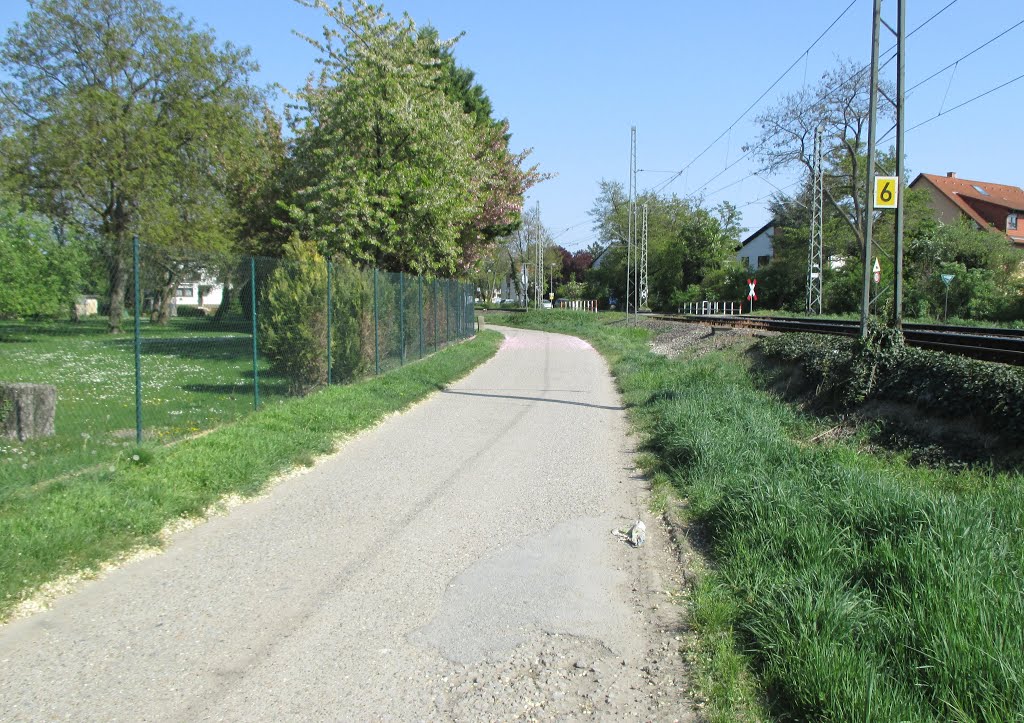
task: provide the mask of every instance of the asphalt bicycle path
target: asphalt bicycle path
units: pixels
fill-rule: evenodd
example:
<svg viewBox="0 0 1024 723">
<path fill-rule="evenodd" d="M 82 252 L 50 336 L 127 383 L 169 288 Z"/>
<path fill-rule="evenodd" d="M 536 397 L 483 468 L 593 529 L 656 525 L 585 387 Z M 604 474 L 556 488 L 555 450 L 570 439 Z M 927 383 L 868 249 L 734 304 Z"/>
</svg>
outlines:
<svg viewBox="0 0 1024 723">
<path fill-rule="evenodd" d="M 468 376 L 408 411 L 348 441 L 338 453 L 274 485 L 268 494 L 174 537 L 164 554 L 135 561 L 57 601 L 51 610 L 0 627 L 0 720 L 490 720 L 636 717 L 649 720 L 690 719 L 684 668 L 677 653 L 679 612 L 665 593 L 678 586 L 668 535 L 648 513 L 645 483 L 635 472 L 623 406 L 603 360 L 587 343 L 569 336 L 501 328 L 507 339 L 497 355 Z M 640 517 L 648 524 L 648 544 L 635 550 L 610 533 Z"/>
</svg>

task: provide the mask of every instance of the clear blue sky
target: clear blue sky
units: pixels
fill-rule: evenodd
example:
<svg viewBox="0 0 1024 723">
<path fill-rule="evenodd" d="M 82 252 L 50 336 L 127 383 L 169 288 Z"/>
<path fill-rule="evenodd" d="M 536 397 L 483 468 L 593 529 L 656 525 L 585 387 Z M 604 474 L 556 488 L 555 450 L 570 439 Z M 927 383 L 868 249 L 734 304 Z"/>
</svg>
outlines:
<svg viewBox="0 0 1024 723">
<path fill-rule="evenodd" d="M 739 117 L 795 59 L 800 61 L 767 97 L 667 189 L 681 195 L 693 193 L 742 154 L 741 146 L 756 137 L 752 117 L 806 83 L 810 84 L 839 57 L 867 62 L 870 52 L 871 0 L 854 0 L 852 8 L 807 55 L 804 51 L 847 6 L 851 0 L 747 0 L 632 2 L 534 0 L 506 4 L 479 0 L 392 0 L 383 4 L 395 16 L 407 11 L 418 24 L 433 24 L 445 38 L 466 32 L 454 51 L 459 63 L 475 71 L 500 116 L 509 118 L 515 148 L 533 147 L 533 160 L 558 176 L 531 191 L 529 203 L 540 202 L 544 222 L 567 248 L 580 248 L 594 240 L 588 215 L 602 178 L 628 182 L 630 125 L 638 128 L 638 160 L 640 189 L 652 187 L 669 177 L 662 172 L 682 169 Z M 1023 79 L 907 134 L 907 165 L 910 173 L 956 171 L 960 177 L 1024 186 L 1024 166 L 1020 154 L 1024 113 Z M 313 67 L 313 52 L 292 30 L 315 34 L 322 24 L 319 14 L 287 0 L 180 0 L 166 3 L 214 30 L 220 39 L 251 47 L 261 66 L 260 81 L 296 88 Z M 1024 19 L 1022 0 L 958 0 L 908 40 L 907 79 L 911 86 Z M 1024 29 L 1024 24 L 915 91 L 906 101 L 909 127 L 1024 73 Z M 753 230 L 767 221 L 766 202 L 774 187 L 750 174 L 755 168 L 744 160 L 707 185 L 705 192 L 709 206 L 723 199 L 742 207 L 744 225 Z M 950 0 L 908 0 L 908 27 L 913 29 L 949 4 Z M 26 0 L 5 0 L 0 7 L 0 29 L 26 17 Z M 883 14 L 895 25 L 896 0 L 885 0 Z M 796 175 L 770 179 L 784 189 L 796 180 Z"/>
</svg>

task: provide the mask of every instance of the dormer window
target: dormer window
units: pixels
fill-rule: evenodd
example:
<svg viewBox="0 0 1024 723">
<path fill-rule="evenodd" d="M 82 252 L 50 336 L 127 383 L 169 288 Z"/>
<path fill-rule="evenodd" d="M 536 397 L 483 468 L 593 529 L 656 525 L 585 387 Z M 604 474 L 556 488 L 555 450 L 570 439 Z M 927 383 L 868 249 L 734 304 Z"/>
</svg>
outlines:
<svg viewBox="0 0 1024 723">
<path fill-rule="evenodd" d="M 1008 214 L 1007 219 L 1007 230 L 1017 230 L 1018 224 L 1018 216 L 1017 212 L 1013 212 Z"/>
</svg>

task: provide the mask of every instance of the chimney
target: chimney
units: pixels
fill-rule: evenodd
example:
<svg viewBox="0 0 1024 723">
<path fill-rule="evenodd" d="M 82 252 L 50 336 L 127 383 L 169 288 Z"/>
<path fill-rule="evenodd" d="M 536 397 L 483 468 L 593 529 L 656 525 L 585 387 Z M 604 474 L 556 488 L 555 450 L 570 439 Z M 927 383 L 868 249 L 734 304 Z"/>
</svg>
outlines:
<svg viewBox="0 0 1024 723">
<path fill-rule="evenodd" d="M 946 178 L 956 178 L 956 173 L 954 172 L 947 172 L 946 176 L 948 177 Z"/>
</svg>

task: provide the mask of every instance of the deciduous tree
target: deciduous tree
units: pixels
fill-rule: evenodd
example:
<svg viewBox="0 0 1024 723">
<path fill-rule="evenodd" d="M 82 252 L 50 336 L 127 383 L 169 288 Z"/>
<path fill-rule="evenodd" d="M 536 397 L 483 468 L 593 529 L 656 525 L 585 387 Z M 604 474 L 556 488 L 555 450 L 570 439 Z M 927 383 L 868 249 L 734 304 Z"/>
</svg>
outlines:
<svg viewBox="0 0 1024 723">
<path fill-rule="evenodd" d="M 189 231 L 177 235 L 176 244 L 209 238 L 210 224 L 224 226 L 218 210 L 201 208 L 222 168 L 221 164 L 246 137 L 242 131 L 255 113 L 261 97 L 249 81 L 256 67 L 247 49 L 217 44 L 214 35 L 154 0 L 31 0 L 27 20 L 11 27 L 0 49 L 0 65 L 12 78 L 0 88 L 0 105 L 5 116 L 6 157 L 41 208 L 94 234 L 109 272 L 110 330 L 119 332 L 127 287 L 132 235 L 149 231 L 157 244 L 156 223 L 174 222 Z"/>
<path fill-rule="evenodd" d="M 863 247 L 866 218 L 867 141 L 868 135 L 870 76 L 866 68 L 852 61 L 845 61 L 824 73 L 815 88 L 806 88 L 784 97 L 780 103 L 755 119 L 761 130 L 756 140 L 745 148 L 761 163 L 762 172 L 769 174 L 796 169 L 809 175 L 813 166 L 814 135 L 819 125 L 823 130 L 823 159 L 826 200 L 845 221 L 853 233 L 853 254 Z M 879 103 L 878 116 L 880 125 L 893 118 L 891 105 Z M 892 168 L 893 153 L 882 153 L 877 160 L 879 168 Z M 883 88 L 893 97 L 892 89 L 883 83 Z"/>
</svg>

